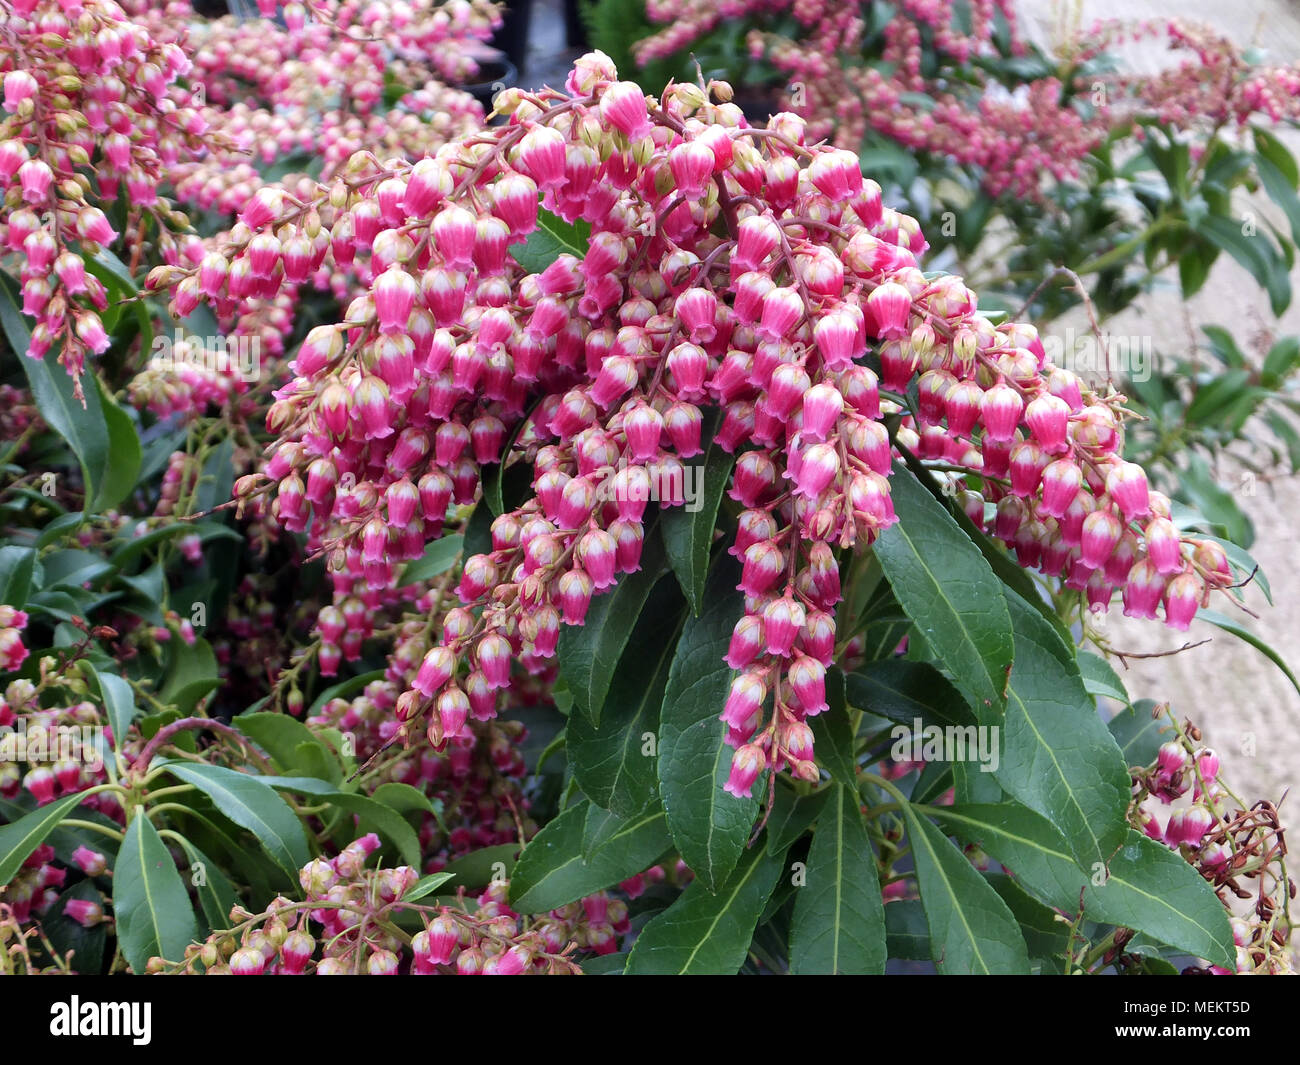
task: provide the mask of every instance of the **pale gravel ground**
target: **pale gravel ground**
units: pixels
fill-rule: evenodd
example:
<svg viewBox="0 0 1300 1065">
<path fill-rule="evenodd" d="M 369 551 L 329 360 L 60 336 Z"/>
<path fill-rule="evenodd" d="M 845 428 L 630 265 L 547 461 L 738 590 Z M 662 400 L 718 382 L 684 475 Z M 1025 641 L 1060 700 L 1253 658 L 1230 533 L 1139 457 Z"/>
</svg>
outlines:
<svg viewBox="0 0 1300 1065">
<path fill-rule="evenodd" d="M 1300 696 L 1277 668 L 1254 649 L 1206 624 L 1195 622 L 1186 637 L 1156 623 L 1131 621 L 1112 608 L 1107 627 L 1114 647 L 1145 652 L 1166 650 L 1209 637 L 1213 642 L 1172 657 L 1132 662 L 1128 670 L 1118 667 L 1132 696 L 1169 700 L 1180 716 L 1190 716 L 1220 753 L 1227 777 L 1241 797 L 1277 799 L 1300 783 Z M 1242 45 L 1264 45 L 1278 62 L 1300 60 L 1300 6 L 1286 0 L 1238 0 L 1230 5 L 1210 0 L 1023 0 L 1022 8 L 1046 44 L 1082 10 L 1082 25 L 1108 17 L 1138 18 L 1174 15 L 1209 23 Z M 1173 346 L 1188 335 L 1187 322 L 1217 323 L 1250 333 L 1267 326 L 1282 334 L 1300 332 L 1300 267 L 1292 276 L 1298 298 L 1280 322 L 1273 320 L 1267 301 L 1245 270 L 1223 254 L 1206 285 L 1184 310 L 1174 276 L 1170 287 L 1143 298 L 1137 307 L 1107 323 L 1107 332 L 1117 336 L 1153 336 L 1156 348 Z M 1252 552 L 1272 584 L 1273 607 L 1255 587 L 1247 590 L 1247 601 L 1259 620 L 1232 609 L 1226 611 L 1273 647 L 1294 667 L 1300 667 L 1300 573 L 1294 563 L 1295 536 L 1300 517 L 1296 478 L 1283 478 L 1272 484 L 1258 484 L 1255 496 L 1239 500 L 1256 525 L 1256 540 Z M 1154 70 L 1166 61 L 1159 46 L 1146 44 L 1130 50 L 1125 59 L 1138 69 Z M 1227 466 L 1218 473 L 1225 487 L 1241 489 L 1239 472 Z M 1293 153 L 1300 149 L 1300 136 L 1285 137 Z M 1242 751 L 1253 738 L 1254 756 Z M 1300 802 L 1299 793 L 1286 804 L 1289 809 Z M 1273 217 L 1268 206 L 1253 205 Z"/>
</svg>

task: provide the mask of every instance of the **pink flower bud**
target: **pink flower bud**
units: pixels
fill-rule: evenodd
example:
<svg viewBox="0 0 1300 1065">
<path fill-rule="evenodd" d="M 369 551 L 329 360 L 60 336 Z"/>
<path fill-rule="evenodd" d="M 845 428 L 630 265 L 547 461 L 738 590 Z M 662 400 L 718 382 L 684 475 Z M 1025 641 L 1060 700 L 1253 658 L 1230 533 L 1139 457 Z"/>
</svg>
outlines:
<svg viewBox="0 0 1300 1065">
<path fill-rule="evenodd" d="M 1145 472 L 1136 464 L 1128 462 L 1121 462 L 1108 473 L 1106 479 L 1106 491 L 1116 503 L 1126 521 L 1146 516 L 1150 512 L 1148 483 Z"/>
<path fill-rule="evenodd" d="M 910 331 L 908 325 L 911 313 L 912 298 L 907 288 L 895 282 L 885 282 L 872 291 L 867 300 L 867 306 L 871 314 L 874 334 L 883 340 L 900 340 L 908 336 Z"/>
<path fill-rule="evenodd" d="M 752 744 L 746 744 L 735 750 L 728 779 L 724 786 L 724 791 L 741 798 L 750 798 L 752 786 L 766 766 L 766 758 L 762 748 Z"/>
<path fill-rule="evenodd" d="M 599 107 L 602 119 L 626 136 L 629 140 L 636 141 L 649 134 L 652 128 L 649 120 L 646 99 L 639 86 L 631 82 L 616 82 L 609 85 L 601 96 Z"/>
<path fill-rule="evenodd" d="M 668 164 L 679 192 L 688 202 L 700 199 L 712 177 L 716 161 L 713 151 L 700 142 L 687 142 L 676 146 L 668 153 Z"/>
<path fill-rule="evenodd" d="M 53 177 L 53 172 L 43 160 L 32 158 L 23 163 L 17 172 L 24 200 L 30 204 L 42 203 L 46 200 Z"/>
</svg>

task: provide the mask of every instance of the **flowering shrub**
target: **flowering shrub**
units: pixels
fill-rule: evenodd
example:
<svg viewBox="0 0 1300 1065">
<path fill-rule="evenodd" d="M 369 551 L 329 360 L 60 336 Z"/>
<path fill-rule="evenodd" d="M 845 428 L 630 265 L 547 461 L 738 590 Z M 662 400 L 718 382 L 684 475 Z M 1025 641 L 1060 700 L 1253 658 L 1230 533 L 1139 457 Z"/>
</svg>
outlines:
<svg viewBox="0 0 1300 1065">
<path fill-rule="evenodd" d="M 1129 410 L 1050 360 L 1033 326 L 985 312 L 960 277 L 925 271 L 922 226 L 889 207 L 853 152 L 818 143 L 797 114 L 750 126 L 726 83 L 676 84 L 649 98 L 598 51 L 579 59 L 563 89 L 499 94 L 496 126 L 423 128 L 410 98 L 358 93 L 362 124 L 307 92 L 365 10 L 314 8 L 310 31 L 287 6 L 283 73 L 249 70 L 233 45 L 248 29 L 219 25 L 194 63 L 221 141 L 176 168 L 174 194 L 210 213 L 213 232 L 183 256 L 125 267 L 123 297 L 148 323 L 199 321 L 269 346 L 265 384 L 143 366 L 146 332 L 116 338 L 128 412 L 101 395 L 103 433 L 135 444 L 134 468 L 107 464 L 47 395 L 65 375 L 36 378 L 3 501 L 20 533 L 0 553 L 9 673 L 0 706 L 0 901 L 9 970 L 273 973 L 882 972 L 888 958 L 926 958 L 945 972 L 1287 970 L 1289 889 L 1275 808 L 1236 799 L 1192 724 L 1130 700 L 1103 658 L 1079 647 L 1071 624 L 1112 608 L 1184 630 L 1196 612 L 1231 603 L 1255 564 L 1236 546 L 1174 524 L 1170 503 L 1123 454 Z M 230 177 L 231 153 L 284 106 L 323 133 L 323 157 L 293 177 L 271 171 L 289 140 Z M 167 48 L 187 39 L 168 11 L 136 15 Z M 17 305 L 2 320 L 15 357 L 30 346 Z M 1248 883 L 1254 910 L 1233 924 L 1226 902 Z M 50 429 L 66 437 L 76 459 L 37 449 Z M 1108 726 L 1096 711 L 1103 694 L 1125 708 Z M 469 32 L 483 25 L 470 5 L 449 6 Z"/>
</svg>

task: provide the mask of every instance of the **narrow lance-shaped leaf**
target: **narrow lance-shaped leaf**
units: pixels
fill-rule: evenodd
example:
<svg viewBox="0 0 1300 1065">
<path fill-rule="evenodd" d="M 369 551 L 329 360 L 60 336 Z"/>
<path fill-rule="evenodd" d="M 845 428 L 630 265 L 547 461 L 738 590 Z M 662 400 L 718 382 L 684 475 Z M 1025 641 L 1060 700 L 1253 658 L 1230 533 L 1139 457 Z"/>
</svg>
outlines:
<svg viewBox="0 0 1300 1065">
<path fill-rule="evenodd" d="M 652 808 L 624 822 L 584 859 L 582 851 L 584 829 L 591 806 L 589 801 L 583 800 L 563 812 L 548 824 L 526 846 L 511 875 L 510 894 L 512 907 L 518 912 L 539 913 L 554 909 L 616 884 L 649 867 L 672 846 L 662 810 Z"/>
<path fill-rule="evenodd" d="M 613 589 L 593 598 L 582 626 L 562 626 L 557 651 L 560 670 L 578 707 L 589 716 L 593 724 L 598 724 L 615 669 L 653 587 L 665 571 L 666 563 L 660 538 L 652 527 L 647 530 L 641 561 L 641 569 L 634 573 L 623 575 Z"/>
<path fill-rule="evenodd" d="M 921 900 L 926 914 L 933 959 L 942 974 L 1024 974 L 1030 972 L 1027 949 L 1017 923 L 1006 904 L 960 851 L 910 803 L 904 807 Z"/>
<path fill-rule="evenodd" d="M 686 486 L 694 489 L 695 499 L 688 496 L 686 506 L 664 507 L 660 513 L 660 524 L 669 562 L 687 598 L 693 615 L 699 615 L 702 603 L 718 511 L 734 462 L 734 456 L 714 443 L 711 431 L 704 443 L 705 453 L 686 464 L 688 480 Z"/>
<path fill-rule="evenodd" d="M 624 818 L 643 810 L 658 794 L 657 745 L 659 714 L 685 611 L 685 603 L 673 577 L 665 575 L 655 587 L 615 669 L 598 726 L 584 713 L 571 714 L 566 729 L 566 748 L 575 779 L 583 792 L 599 805 Z"/>
<path fill-rule="evenodd" d="M 1208 884 L 1180 855 L 1132 830 L 1107 865 L 1080 867 L 1072 858 L 1061 834 L 1045 819 L 1016 803 L 932 808 L 932 814 L 963 839 L 975 843 L 1014 873 L 1018 883 L 1043 902 L 1069 913 L 1077 912 L 1082 892 L 1084 911 L 1089 919 L 1139 930 L 1154 938 L 1224 966 L 1232 966 L 1234 950 L 1227 913 Z"/>
<path fill-rule="evenodd" d="M 0 827 L 0 887 L 8 885 L 23 863 L 69 813 L 82 801 L 82 797 L 75 793 L 38 808 L 13 823 Z"/>
<path fill-rule="evenodd" d="M 188 894 L 170 852 L 142 810 L 138 810 L 128 826 L 119 854 L 114 877 L 114 912 L 120 948 L 135 973 L 143 975 L 149 958 L 159 955 L 169 961 L 181 961 L 185 948 L 197 934 L 197 925 Z"/>
<path fill-rule="evenodd" d="M 860 812 L 856 793 L 838 783 L 820 816 L 808 858 L 805 884 L 796 892 L 790 952 L 791 970 L 798 974 L 883 974 L 886 958 L 886 937 L 883 905 L 875 856 Z"/>
<path fill-rule="evenodd" d="M 734 975 L 743 964 L 758 920 L 785 866 L 785 853 L 771 853 L 761 840 L 746 853 L 714 895 L 697 877 L 668 909 L 651 920 L 639 934 L 624 971 L 629 975 Z"/>
<path fill-rule="evenodd" d="M 725 743 L 725 727 L 719 718 L 730 688 L 732 671 L 724 660 L 734 625 L 743 612 L 743 599 L 736 589 L 740 569 L 728 555 L 718 559 L 706 585 L 705 608 L 700 616 L 688 618 L 671 667 L 660 717 L 659 754 L 660 793 L 672 835 L 683 858 L 707 890 L 719 890 L 740 857 L 758 813 L 758 798 L 739 798 L 724 791 L 734 751 Z"/>
<path fill-rule="evenodd" d="M 899 469 L 891 479 L 892 495 L 898 522 L 881 534 L 873 549 L 898 601 L 954 681 L 970 701 L 981 721 L 992 724 L 1000 717 L 1005 700 L 1006 679 L 1013 652 L 1010 620 L 1002 593 L 1002 585 L 979 550 L 948 513 L 906 469 Z"/>
<path fill-rule="evenodd" d="M 1069 652 L 1037 612 L 1013 595 L 1007 595 L 1016 639 L 1016 656 L 1003 731 L 1001 761 L 994 775 L 1002 788 L 1025 805 L 1047 817 L 1063 833 L 1076 859 L 1085 865 L 1105 861 L 1125 840 L 1130 781 L 1126 764 L 1112 735 L 1101 721 L 1077 671 L 1067 668 L 1061 661 Z"/>
<path fill-rule="evenodd" d="M 174 762 L 167 763 L 168 771 L 182 782 L 192 784 L 211 799 L 218 810 L 236 824 L 252 833 L 285 873 L 296 883 L 298 871 L 310 858 L 310 851 L 301 823 L 288 805 L 260 778 L 217 766 Z"/>
</svg>

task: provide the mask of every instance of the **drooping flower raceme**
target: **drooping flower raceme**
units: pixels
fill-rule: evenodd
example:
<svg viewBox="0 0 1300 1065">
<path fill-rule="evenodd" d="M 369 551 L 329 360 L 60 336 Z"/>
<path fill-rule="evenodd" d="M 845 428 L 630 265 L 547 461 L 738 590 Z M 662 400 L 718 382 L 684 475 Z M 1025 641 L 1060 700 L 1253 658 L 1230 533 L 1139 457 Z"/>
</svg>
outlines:
<svg viewBox="0 0 1300 1065">
<path fill-rule="evenodd" d="M 802 119 L 782 113 L 761 129 L 748 126 L 724 84 L 671 86 L 657 101 L 624 82 L 601 53 L 581 58 L 562 91 L 507 92 L 499 105 L 508 123 L 453 142 L 413 165 L 357 156 L 334 185 L 298 203 L 255 195 L 245 209 L 227 278 L 243 277 L 260 298 L 273 297 L 285 280 L 284 244 L 303 231 L 342 261 L 364 260 L 372 281 L 339 322 L 310 332 L 267 420 L 277 439 L 261 472 L 237 483 L 242 506 L 269 514 L 328 556 L 337 582 L 382 589 L 448 525 L 450 508 L 477 500 L 484 465 L 530 463 L 531 493 L 491 522 L 492 550 L 466 559 L 453 606 L 393 707 L 399 741 L 423 732 L 440 749 L 465 732 L 469 718 L 489 719 L 515 665 L 538 672 L 554 657 L 561 625 L 583 625 L 591 601 L 639 566 L 653 494 L 663 507 L 681 504 L 683 463 L 703 451 L 705 420 L 717 419 L 713 443 L 736 456 L 727 492 L 740 508 L 734 543 L 746 603 L 726 656 L 735 678 L 720 714 L 736 752 L 728 790 L 746 796 L 764 769 L 816 775 L 809 719 L 825 709 L 825 672 L 834 657 L 842 555 L 866 550 L 894 521 L 889 472 L 897 454 L 942 463 L 970 517 L 1011 546 L 1021 564 L 1060 578 L 1102 610 L 1118 592 L 1128 613 L 1183 627 L 1212 590 L 1232 580 L 1219 545 L 1180 537 L 1141 469 L 1122 460 L 1123 397 L 1096 395 L 1049 361 L 1031 326 L 991 323 L 960 278 L 920 272 L 925 242 L 915 222 L 889 209 L 851 152 L 807 144 Z M 204 287 L 195 271 L 175 291 L 180 312 L 205 298 L 228 310 L 246 296 L 227 280 Z M 581 227 L 562 254 L 514 259 L 531 233 L 556 225 Z"/>
</svg>

